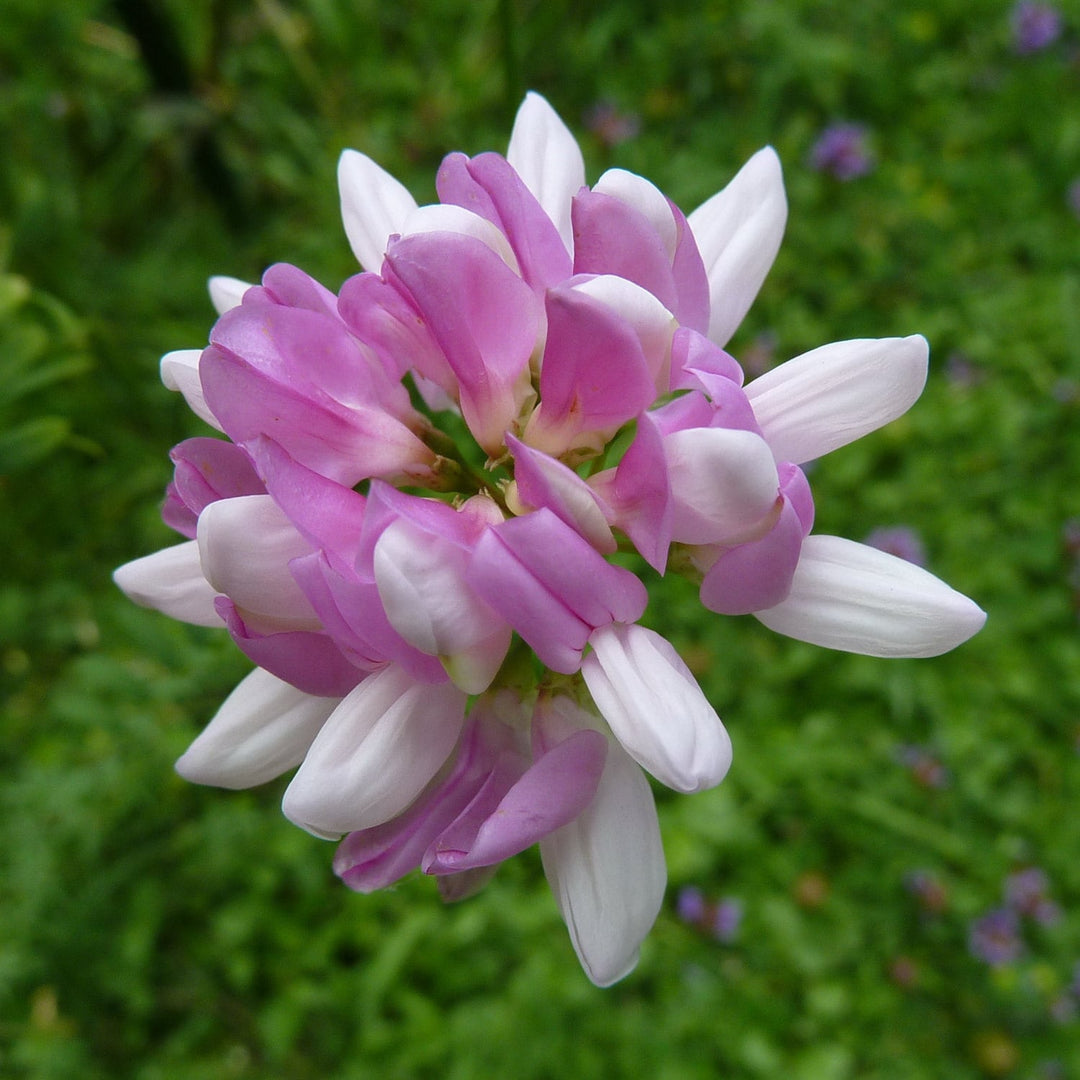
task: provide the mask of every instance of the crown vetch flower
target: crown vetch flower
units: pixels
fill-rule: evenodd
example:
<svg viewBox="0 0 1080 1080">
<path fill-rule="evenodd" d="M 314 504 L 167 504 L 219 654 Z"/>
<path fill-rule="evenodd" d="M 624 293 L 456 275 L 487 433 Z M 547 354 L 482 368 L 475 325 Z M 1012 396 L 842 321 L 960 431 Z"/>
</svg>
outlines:
<svg viewBox="0 0 1080 1080">
<path fill-rule="evenodd" d="M 448 155 L 437 175 L 438 204 L 420 207 L 402 185 L 360 152 L 342 154 L 339 178 L 345 233 L 362 268 L 335 294 L 293 266 L 273 265 L 257 285 L 215 276 L 209 290 L 220 317 L 204 350 L 179 350 L 162 357 L 161 378 L 217 433 L 179 443 L 162 515 L 184 541 L 118 568 L 114 579 L 134 601 L 198 625 L 224 627 L 255 666 L 176 765 L 188 779 L 237 789 L 297 769 L 282 802 L 287 817 L 318 836 L 341 838 L 333 868 L 356 891 L 379 889 L 416 868 L 437 877 L 444 899 L 461 899 L 483 885 L 499 862 L 535 843 L 576 951 L 590 979 L 605 986 L 629 972 L 661 904 L 666 872 L 648 774 L 682 792 L 719 784 L 732 762 L 729 734 L 672 645 L 639 623 L 649 598 L 631 558 L 696 579 L 704 606 L 719 613 L 755 615 L 774 630 L 821 645 L 882 656 L 931 656 L 959 644 L 982 626 L 983 612 L 923 569 L 873 548 L 813 532 L 814 502 L 802 465 L 892 420 L 914 403 L 926 377 L 927 343 L 919 337 L 841 342 L 810 351 L 749 382 L 725 347 L 763 282 L 779 245 L 787 214 L 779 161 L 769 147 L 757 153 L 724 189 L 688 216 L 644 178 L 611 169 L 589 189 L 578 144 L 545 99 L 530 93 L 518 113 L 507 154 Z"/>
</svg>

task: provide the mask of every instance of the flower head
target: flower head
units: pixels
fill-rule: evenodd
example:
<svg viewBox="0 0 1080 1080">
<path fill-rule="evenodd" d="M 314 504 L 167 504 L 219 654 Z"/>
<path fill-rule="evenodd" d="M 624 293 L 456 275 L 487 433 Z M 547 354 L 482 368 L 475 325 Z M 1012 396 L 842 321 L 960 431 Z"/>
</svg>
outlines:
<svg viewBox="0 0 1080 1080">
<path fill-rule="evenodd" d="M 582 966 L 602 986 L 627 974 L 661 905 L 666 874 L 648 773 L 686 793 L 719 784 L 731 764 L 731 742 L 721 720 L 670 643 L 639 623 L 649 598 L 641 578 L 617 552 L 696 579 L 704 606 L 721 613 L 752 613 L 775 630 L 818 644 L 881 656 L 930 656 L 956 646 L 982 626 L 983 612 L 922 568 L 853 541 L 813 534 L 814 502 L 802 465 L 883 425 L 910 407 L 925 381 L 927 345 L 919 336 L 826 344 L 750 381 L 725 346 L 760 288 L 780 242 L 787 211 L 777 154 L 761 149 L 724 189 L 688 216 L 643 177 L 612 169 L 587 188 L 579 146 L 545 99 L 530 93 L 517 115 L 507 154 L 448 155 L 437 174 L 438 203 L 419 207 L 405 188 L 363 154 L 346 150 L 338 167 L 344 230 L 362 269 L 334 293 L 292 265 L 273 265 L 256 285 L 213 277 L 210 295 L 220 314 L 205 348 L 167 354 L 161 376 L 217 434 L 177 445 L 163 513 L 182 541 L 117 569 L 116 581 L 135 601 L 196 624 L 224 628 L 255 666 L 176 766 L 190 780 L 239 788 L 297 769 L 282 804 L 287 817 L 319 837 L 341 838 L 333 868 L 353 890 L 381 889 L 415 868 L 438 878 L 441 896 L 460 900 L 482 886 L 501 861 L 535 843 Z M 733 935 L 740 910 L 730 904 L 716 934 Z"/>
<path fill-rule="evenodd" d="M 863 125 L 852 123 L 836 123 L 825 128 L 815 142 L 810 155 L 810 163 L 816 170 L 827 173 L 839 180 L 846 181 L 865 175 L 873 169 L 874 158 L 868 144 L 868 131 Z"/>
<path fill-rule="evenodd" d="M 1004 966 L 1014 962 L 1022 955 L 1024 948 L 1019 932 L 1019 918 L 1013 910 L 1006 908 L 998 908 L 972 922 L 969 928 L 969 949 L 973 956 L 993 967 Z"/>
<path fill-rule="evenodd" d="M 1014 49 L 1020 55 L 1027 55 L 1044 50 L 1054 43 L 1062 32 L 1062 22 L 1060 12 L 1051 5 L 1033 2 L 1033 0 L 1020 0 L 1012 10 L 1011 21 Z"/>
</svg>

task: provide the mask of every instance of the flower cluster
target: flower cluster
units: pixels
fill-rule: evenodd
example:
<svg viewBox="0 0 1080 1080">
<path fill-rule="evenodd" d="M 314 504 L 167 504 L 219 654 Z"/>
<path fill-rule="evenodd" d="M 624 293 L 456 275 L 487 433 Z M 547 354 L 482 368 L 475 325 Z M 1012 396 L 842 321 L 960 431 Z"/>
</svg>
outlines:
<svg viewBox="0 0 1080 1080">
<path fill-rule="evenodd" d="M 689 218 L 647 180 L 616 168 L 587 188 L 580 148 L 547 101 L 530 93 L 518 113 L 507 154 L 448 155 L 437 174 L 438 205 L 418 206 L 403 186 L 362 153 L 345 151 L 339 173 L 344 229 L 362 268 L 335 294 L 292 265 L 273 265 L 257 286 L 215 277 L 209 290 L 220 315 L 206 347 L 164 356 L 162 377 L 220 437 L 196 437 L 176 445 L 163 516 L 185 541 L 117 569 L 116 581 L 133 600 L 198 625 L 224 627 L 255 666 L 176 765 L 187 779 L 238 789 L 297 769 L 282 801 L 286 816 L 315 835 L 341 840 L 333 867 L 348 886 L 365 893 L 418 868 L 437 877 L 444 899 L 471 895 L 502 861 L 535 843 L 582 966 L 602 986 L 627 974 L 660 907 L 667 875 L 647 773 L 682 793 L 715 786 L 729 769 L 732 745 L 720 720 L 671 644 L 640 623 L 649 596 L 633 565 L 692 575 L 710 611 L 754 615 L 772 629 L 816 644 L 879 656 L 932 656 L 958 645 L 983 624 L 978 607 L 921 568 L 865 545 L 813 532 L 814 504 L 802 465 L 888 422 L 913 404 L 925 381 L 928 348 L 921 337 L 846 341 L 811 350 L 749 382 L 725 346 L 761 285 L 779 246 L 787 211 L 778 158 L 766 148 Z"/>
</svg>

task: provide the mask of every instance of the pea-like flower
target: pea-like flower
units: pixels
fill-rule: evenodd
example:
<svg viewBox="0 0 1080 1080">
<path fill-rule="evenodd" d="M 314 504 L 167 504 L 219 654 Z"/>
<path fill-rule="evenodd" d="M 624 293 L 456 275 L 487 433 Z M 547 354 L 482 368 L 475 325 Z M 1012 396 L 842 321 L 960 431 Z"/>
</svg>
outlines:
<svg viewBox="0 0 1080 1080">
<path fill-rule="evenodd" d="M 773 630 L 825 646 L 880 656 L 931 656 L 958 645 L 982 626 L 983 612 L 924 569 L 871 547 L 813 532 L 814 500 L 802 466 L 898 417 L 921 393 L 928 349 L 920 336 L 826 344 L 749 381 L 725 347 L 763 282 L 782 238 L 787 208 L 777 155 L 764 148 L 720 192 L 688 216 L 643 177 L 611 169 L 589 188 L 577 142 L 543 97 L 528 95 L 517 115 L 507 154 L 448 155 L 437 174 L 438 204 L 419 207 L 405 188 L 365 155 L 346 150 L 338 169 L 345 232 L 362 269 L 334 293 L 293 266 L 273 265 L 257 285 L 219 276 L 209 286 L 219 316 L 205 349 L 166 354 L 161 376 L 217 434 L 179 443 L 162 515 L 183 540 L 117 569 L 115 580 L 134 601 L 191 623 L 224 628 L 255 666 L 176 765 L 186 779 L 238 789 L 297 769 L 283 799 L 286 816 L 318 837 L 342 838 L 333 866 L 347 886 L 366 893 L 417 869 L 437 877 L 442 897 L 455 901 L 479 889 L 501 861 L 535 843 L 585 973 L 600 986 L 627 975 L 663 900 L 665 863 L 648 775 L 683 793 L 720 783 L 733 760 L 728 732 L 671 643 L 640 623 L 650 599 L 638 569 L 691 575 L 711 612 L 754 615 Z"/>
</svg>

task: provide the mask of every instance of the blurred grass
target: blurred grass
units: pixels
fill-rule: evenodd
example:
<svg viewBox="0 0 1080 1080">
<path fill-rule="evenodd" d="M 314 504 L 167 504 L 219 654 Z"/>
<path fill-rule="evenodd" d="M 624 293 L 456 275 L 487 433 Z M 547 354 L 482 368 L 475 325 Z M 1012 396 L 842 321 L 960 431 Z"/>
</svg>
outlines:
<svg viewBox="0 0 1080 1080">
<path fill-rule="evenodd" d="M 1080 171 L 1080 17 L 1066 8 L 1064 38 L 1036 56 L 1014 54 L 1007 3 L 672 3 L 485 0 L 474 4 L 312 0 L 142 4 L 164 21 L 149 34 L 123 2 L 7 0 L 0 46 L 0 450 L 8 449 L 0 482 L 0 683 L 4 692 L 0 830 L 0 1076 L 36 1078 L 639 1076 L 911 1079 L 1080 1076 L 1076 1023 L 1063 1007 L 1080 953 L 1078 569 L 1064 530 L 1080 513 L 1079 224 L 1066 195 Z M 732 349 L 782 359 L 832 339 L 923 332 L 933 347 L 930 385 L 908 417 L 823 461 L 813 474 L 820 530 L 863 539 L 875 525 L 910 525 L 923 537 L 933 569 L 989 610 L 988 628 L 960 651 L 935 661 L 884 662 L 826 652 L 773 636 L 753 621 L 707 616 L 679 581 L 657 588 L 648 617 L 682 646 L 733 734 L 736 762 L 724 786 L 695 798 L 660 795 L 672 895 L 631 979 L 602 993 L 581 976 L 533 852 L 506 866 L 480 898 L 444 909 L 425 879 L 370 898 L 348 894 L 329 873 L 330 848 L 291 827 L 277 811 L 282 784 L 243 794 L 194 789 L 174 776 L 172 763 L 245 668 L 227 642 L 130 606 L 109 583 L 111 567 L 169 542 L 157 513 L 171 445 L 199 426 L 156 380 L 160 354 L 204 342 L 211 318 L 204 280 L 213 272 L 253 279 L 272 261 L 294 261 L 334 288 L 355 269 L 338 221 L 335 160 L 346 145 L 365 150 L 427 200 L 443 153 L 504 148 L 521 87 L 542 91 L 581 137 L 592 181 L 610 164 L 644 173 L 688 210 L 714 192 L 757 147 L 771 141 L 784 161 L 791 211 L 784 249 Z M 1026 925 L 1023 960 L 995 972 L 967 952 L 968 922 L 1000 904 L 1004 875 L 1027 864 L 1043 867 L 1064 917 L 1053 926 Z M 809 169 L 812 141 L 834 120 L 855 120 L 870 129 L 878 166 L 846 185 Z M 736 941 L 721 945 L 675 917 L 677 889 L 741 898 L 746 913 Z M 612 146 L 585 125 L 599 101 L 638 118 L 638 135 Z M 945 769 L 945 785 L 927 786 L 897 759 L 902 746 L 919 746 Z M 904 882 L 916 869 L 936 875 L 948 901 L 940 913 L 923 909 Z"/>
</svg>

